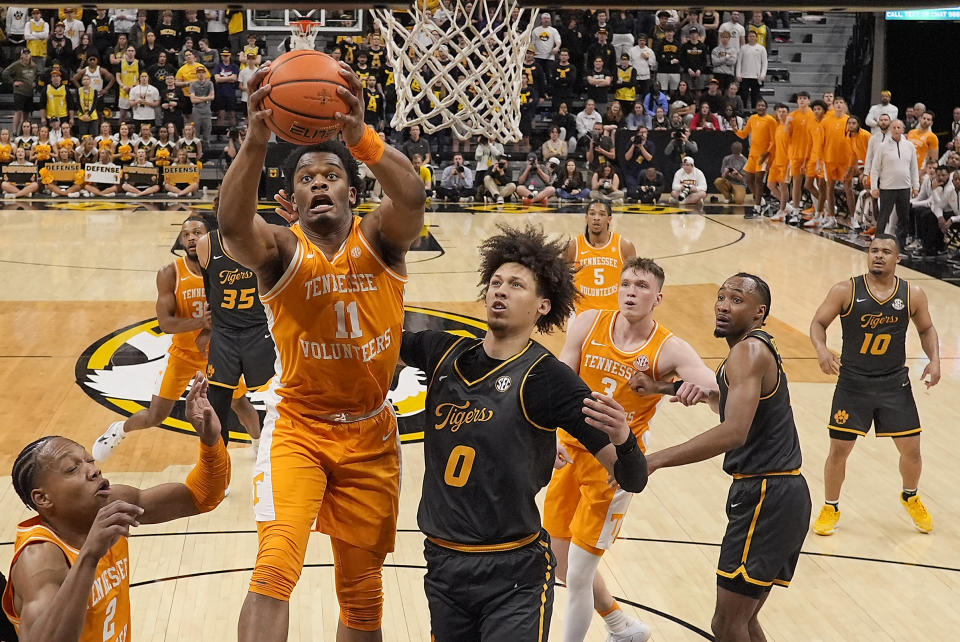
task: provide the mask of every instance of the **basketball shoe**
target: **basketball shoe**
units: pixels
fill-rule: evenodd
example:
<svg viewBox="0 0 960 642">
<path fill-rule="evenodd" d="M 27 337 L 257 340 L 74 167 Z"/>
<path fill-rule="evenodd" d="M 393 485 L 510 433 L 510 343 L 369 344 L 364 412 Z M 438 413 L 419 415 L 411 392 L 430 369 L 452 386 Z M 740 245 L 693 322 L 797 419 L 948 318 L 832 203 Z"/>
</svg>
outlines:
<svg viewBox="0 0 960 642">
<path fill-rule="evenodd" d="M 916 528 L 923 533 L 930 533 L 933 529 L 933 519 L 917 495 L 912 496 L 908 500 L 904 500 L 901 494 L 900 500 L 903 505 L 910 516 Z"/>
<path fill-rule="evenodd" d="M 126 436 L 123 427 L 125 421 L 121 420 L 113 423 L 107 429 L 95 442 L 92 449 L 92 455 L 97 462 L 102 462 L 106 460 L 120 443 Z"/>
<path fill-rule="evenodd" d="M 824 504 L 818 517 L 813 527 L 814 532 L 819 535 L 825 536 L 832 535 L 836 530 L 841 514 L 840 510 L 829 504 Z"/>
<path fill-rule="evenodd" d="M 651 637 L 651 630 L 649 626 L 638 620 L 630 620 L 625 630 L 618 632 L 609 632 L 607 638 L 607 642 L 645 642 Z"/>
</svg>

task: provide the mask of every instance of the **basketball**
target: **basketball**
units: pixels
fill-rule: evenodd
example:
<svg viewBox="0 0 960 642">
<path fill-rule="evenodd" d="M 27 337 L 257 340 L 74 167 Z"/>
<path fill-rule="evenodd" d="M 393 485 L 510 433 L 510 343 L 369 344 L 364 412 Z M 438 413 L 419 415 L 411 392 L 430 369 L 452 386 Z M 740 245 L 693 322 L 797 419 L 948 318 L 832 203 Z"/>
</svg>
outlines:
<svg viewBox="0 0 960 642">
<path fill-rule="evenodd" d="M 281 138 L 289 142 L 305 145 L 323 142 L 336 136 L 341 126 L 335 118 L 336 112 L 347 113 L 350 109 L 337 93 L 337 87 L 349 88 L 348 82 L 339 75 L 340 66 L 330 55 L 314 50 L 293 50 L 276 58 L 264 80 L 271 85 L 271 91 L 262 102 L 263 108 L 272 110 L 272 114 L 266 121 L 269 128 Z"/>
</svg>

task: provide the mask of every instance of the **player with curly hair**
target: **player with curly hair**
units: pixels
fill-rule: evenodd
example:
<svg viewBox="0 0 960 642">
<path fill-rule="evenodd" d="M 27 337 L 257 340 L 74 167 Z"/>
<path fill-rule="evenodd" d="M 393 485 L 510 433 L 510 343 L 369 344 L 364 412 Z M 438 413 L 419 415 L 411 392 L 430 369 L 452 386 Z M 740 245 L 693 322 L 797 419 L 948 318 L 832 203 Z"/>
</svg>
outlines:
<svg viewBox="0 0 960 642">
<path fill-rule="evenodd" d="M 582 443 L 628 492 L 640 492 L 646 484 L 646 462 L 621 406 L 611 398 L 592 391 L 572 370 L 530 337 L 535 329 L 545 333 L 561 327 L 572 311 L 576 295 L 572 267 L 563 258 L 564 240 L 548 240 L 540 229 L 530 226 L 523 229 L 500 227 L 501 232 L 481 243 L 480 287 L 484 298 L 489 329 L 482 339 L 459 337 L 441 331 L 404 332 L 401 360 L 424 371 L 430 381 L 426 400 L 425 471 L 417 523 L 425 534 L 426 588 L 434 640 L 496 639 L 546 640 L 552 613 L 555 559 L 535 501 L 536 494 L 549 481 L 556 454 L 556 429 L 561 427 Z"/>
</svg>

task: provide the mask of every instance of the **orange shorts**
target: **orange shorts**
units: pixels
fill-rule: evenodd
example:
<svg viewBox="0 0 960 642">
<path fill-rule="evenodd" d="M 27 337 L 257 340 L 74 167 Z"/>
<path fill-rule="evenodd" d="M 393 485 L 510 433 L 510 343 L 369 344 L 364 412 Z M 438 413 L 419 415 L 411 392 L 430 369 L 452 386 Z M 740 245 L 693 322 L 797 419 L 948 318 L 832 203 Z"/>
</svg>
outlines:
<svg viewBox="0 0 960 642">
<path fill-rule="evenodd" d="M 751 152 L 748 156 L 744 171 L 750 173 L 756 173 L 764 171 L 764 166 L 760 162 L 762 154 L 755 155 Z"/>
<path fill-rule="evenodd" d="M 790 172 L 791 176 L 796 177 L 802 177 L 804 174 L 804 170 L 807 162 L 805 158 L 790 158 Z"/>
<path fill-rule="evenodd" d="M 826 163 L 826 179 L 830 181 L 840 181 L 844 180 L 850 167 L 849 165 L 844 165 L 836 163 Z"/>
<path fill-rule="evenodd" d="M 768 173 L 768 182 L 775 183 L 781 183 L 786 182 L 788 165 L 785 164 L 781 165 L 776 165 L 771 166 Z"/>
<path fill-rule="evenodd" d="M 371 418 L 349 423 L 331 423 L 292 417 L 269 403 L 262 430 L 258 458 L 254 470 L 254 512 L 258 523 L 259 551 L 250 591 L 287 600 L 301 572 L 311 527 L 355 547 L 377 554 L 381 558 L 394 547 L 399 500 L 400 468 L 399 440 L 396 417 L 389 406 Z M 361 570 L 345 566 L 336 568 L 339 583 L 347 585 L 361 580 L 350 575 Z"/>
<path fill-rule="evenodd" d="M 207 361 L 205 356 L 198 352 L 193 354 L 178 350 L 173 350 L 168 353 L 168 357 L 161 363 L 161 369 L 156 376 L 153 395 L 170 400 L 178 400 L 181 396 L 198 371 L 205 372 Z"/>
<path fill-rule="evenodd" d="M 807 161 L 805 168 L 804 175 L 809 178 L 822 178 L 824 177 L 822 169 L 818 171 L 817 164 L 818 166 L 818 161 L 812 159 Z"/>
<path fill-rule="evenodd" d="M 554 472 L 547 489 L 544 506 L 543 525 L 553 538 L 569 539 L 580 547 L 597 555 L 610 548 L 617 537 L 633 494 L 619 489 L 613 490 L 608 484 L 609 473 L 591 453 L 579 445 L 573 446 L 564 442 L 573 462 Z"/>
</svg>

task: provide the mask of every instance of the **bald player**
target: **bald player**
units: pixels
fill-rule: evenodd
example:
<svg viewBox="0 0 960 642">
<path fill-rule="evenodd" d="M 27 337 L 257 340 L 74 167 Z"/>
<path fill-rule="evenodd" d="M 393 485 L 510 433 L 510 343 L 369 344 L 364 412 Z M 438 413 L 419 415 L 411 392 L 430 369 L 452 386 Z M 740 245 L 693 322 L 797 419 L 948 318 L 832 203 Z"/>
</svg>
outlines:
<svg viewBox="0 0 960 642">
<path fill-rule="evenodd" d="M 749 136 L 750 148 L 745 170 L 748 175 L 747 183 L 754 196 L 754 213 L 760 215 L 763 203 L 764 168 L 772 154 L 776 129 L 778 124 L 777 119 L 767 113 L 767 101 L 761 97 L 756 103 L 756 113 L 749 117 L 744 129 L 734 131 L 739 138 L 745 139 Z"/>
</svg>

